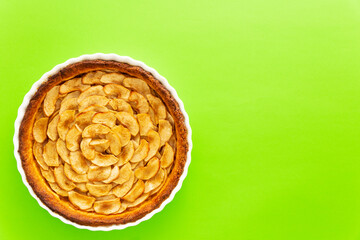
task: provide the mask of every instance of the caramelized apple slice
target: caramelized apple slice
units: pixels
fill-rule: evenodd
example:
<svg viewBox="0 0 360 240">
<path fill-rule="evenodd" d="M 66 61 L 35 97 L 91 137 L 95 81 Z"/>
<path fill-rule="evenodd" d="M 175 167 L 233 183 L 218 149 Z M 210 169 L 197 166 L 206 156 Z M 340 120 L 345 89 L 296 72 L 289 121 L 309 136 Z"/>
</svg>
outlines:
<svg viewBox="0 0 360 240">
<path fill-rule="evenodd" d="M 149 105 L 145 97 L 139 93 L 137 92 L 132 91 L 129 97 L 130 105 L 134 108 L 140 113 L 147 113 L 149 110 Z"/>
<path fill-rule="evenodd" d="M 85 174 L 79 174 L 75 172 L 69 164 L 65 163 L 64 166 L 64 173 L 67 178 L 73 182 L 78 183 L 83 182 L 87 182 L 87 175 Z"/>
<path fill-rule="evenodd" d="M 125 79 L 124 75 L 117 73 L 110 73 L 103 75 L 101 79 L 100 80 L 102 83 L 109 84 L 109 83 L 122 84 L 124 77 Z"/>
<path fill-rule="evenodd" d="M 158 120 L 159 120 L 157 116 L 156 116 L 154 111 L 151 106 L 150 108 L 149 106 L 149 111 L 148 113 L 152 122 L 156 125 L 158 124 Z"/>
<path fill-rule="evenodd" d="M 95 158 L 91 160 L 95 165 L 103 167 L 110 166 L 118 162 L 119 159 L 116 157 L 112 155 L 105 155 L 101 153 L 96 153 L 95 156 Z"/>
<path fill-rule="evenodd" d="M 155 113 L 159 120 L 160 119 L 165 119 L 167 115 L 166 107 L 165 106 L 161 100 L 161 99 L 158 98 L 150 94 L 146 95 L 146 96 L 151 106 L 154 110 Z"/>
<path fill-rule="evenodd" d="M 145 159 L 146 162 L 156 154 L 160 146 L 160 137 L 158 133 L 152 130 L 150 130 L 147 135 L 147 137 L 149 144 L 149 151 L 146 158 Z"/>
<path fill-rule="evenodd" d="M 135 177 L 133 172 L 131 172 L 129 180 L 120 185 L 115 186 L 112 190 L 112 193 L 116 195 L 118 197 L 122 197 L 129 192 L 132 187 L 134 183 Z"/>
<path fill-rule="evenodd" d="M 70 127 L 73 123 L 75 118 L 75 110 L 66 110 L 61 114 L 59 116 L 59 121 L 57 127 L 58 133 L 60 138 L 65 141 L 66 135 Z"/>
<path fill-rule="evenodd" d="M 103 113 L 97 113 L 93 116 L 92 121 L 94 123 L 102 124 L 107 126 L 111 128 L 115 126 L 116 120 L 115 114 L 111 112 L 107 112 Z"/>
<path fill-rule="evenodd" d="M 145 186 L 144 182 L 142 180 L 138 180 L 134 186 L 132 188 L 123 198 L 125 200 L 129 202 L 134 202 L 139 196 L 143 194 Z"/>
<path fill-rule="evenodd" d="M 88 85 L 82 84 L 81 79 L 82 78 L 73 78 L 75 79 L 68 80 L 63 83 L 60 87 L 60 94 L 66 94 L 70 92 L 77 91 L 84 91 L 90 87 L 90 85 Z"/>
<path fill-rule="evenodd" d="M 97 184 L 87 183 L 86 186 L 89 191 L 90 194 L 96 197 L 100 197 L 108 194 L 110 191 L 112 187 L 112 185 L 110 184 Z"/>
<path fill-rule="evenodd" d="M 148 193 L 154 189 L 161 185 L 165 178 L 165 171 L 161 168 L 160 168 L 157 174 L 152 178 L 145 182 L 145 188 L 144 193 Z"/>
<path fill-rule="evenodd" d="M 169 140 L 173 133 L 172 131 L 172 127 L 170 123 L 166 120 L 159 120 L 159 129 L 160 141 L 161 139 L 160 144 L 162 146 Z"/>
<path fill-rule="evenodd" d="M 117 177 L 113 182 L 118 184 L 122 184 L 129 180 L 132 172 L 130 163 L 128 163 L 126 164 L 120 168 L 119 173 L 118 179 Z"/>
<path fill-rule="evenodd" d="M 95 212 L 103 214 L 110 214 L 114 213 L 119 210 L 121 205 L 120 198 L 115 198 L 117 199 L 110 200 L 96 201 L 94 204 L 94 208 Z"/>
<path fill-rule="evenodd" d="M 114 166 L 111 171 L 111 173 L 109 177 L 106 179 L 102 181 L 105 183 L 110 183 L 112 182 L 119 177 L 119 172 L 120 174 L 119 168 L 118 166 Z"/>
<path fill-rule="evenodd" d="M 121 166 L 129 162 L 132 157 L 134 153 L 134 149 L 132 141 L 130 141 L 122 150 L 122 151 L 119 157 L 119 162 L 115 165 L 120 166 Z"/>
<path fill-rule="evenodd" d="M 157 157 L 153 157 L 148 163 L 145 167 L 139 167 L 139 168 L 135 170 L 135 177 L 136 177 L 143 180 L 147 180 L 155 176 L 157 173 L 160 167 L 160 162 L 158 158 Z"/>
<path fill-rule="evenodd" d="M 127 100 L 130 94 L 130 90 L 118 84 L 108 84 L 104 86 L 104 92 L 105 92 L 107 96 L 111 97 L 120 98 Z"/>
<path fill-rule="evenodd" d="M 64 173 L 64 169 L 63 165 L 61 165 L 59 166 L 54 168 L 54 174 L 56 183 L 63 189 L 67 191 L 70 191 L 76 187 L 76 185 L 66 177 Z"/>
<path fill-rule="evenodd" d="M 150 194 L 148 193 L 144 193 L 133 202 L 128 204 L 128 208 L 137 206 L 142 203 L 148 198 Z"/>
<path fill-rule="evenodd" d="M 103 86 L 99 85 L 95 86 L 93 86 L 89 88 L 80 94 L 77 100 L 78 103 L 82 102 L 84 99 L 90 96 L 105 96 L 105 93 L 103 89 Z"/>
<path fill-rule="evenodd" d="M 128 144 L 131 138 L 131 134 L 129 130 L 123 126 L 121 125 L 120 125 L 113 127 L 111 130 L 117 134 L 120 139 L 121 145 L 122 146 L 124 146 Z"/>
<path fill-rule="evenodd" d="M 140 144 L 138 147 L 135 151 L 131 159 L 130 158 L 130 162 L 135 163 L 139 162 L 146 158 L 147 155 L 149 151 L 149 145 L 147 141 L 143 139 L 141 139 Z"/>
<path fill-rule="evenodd" d="M 106 135 L 106 139 L 109 140 L 110 144 L 110 151 L 115 155 L 119 155 L 121 152 L 121 144 L 119 136 L 115 133 L 111 131 Z"/>
<path fill-rule="evenodd" d="M 63 100 L 61 103 L 61 108 L 60 106 L 59 114 L 62 114 L 64 111 L 69 110 L 76 110 L 78 109 L 78 105 L 77 100 L 76 98 L 70 98 Z"/>
<path fill-rule="evenodd" d="M 45 141 L 47 136 L 47 132 L 48 118 L 39 118 L 35 123 L 33 129 L 33 136 L 35 140 L 36 141 L 40 143 L 44 142 Z"/>
<path fill-rule="evenodd" d="M 119 112 L 121 111 L 131 113 L 129 114 L 133 115 L 133 111 L 130 104 L 125 101 L 122 99 L 114 98 L 116 99 L 112 99 L 109 101 L 109 105 L 115 110 Z"/>
<path fill-rule="evenodd" d="M 91 181 L 95 181 L 98 182 L 105 180 L 109 178 L 111 173 L 111 168 L 110 166 L 104 167 L 99 167 L 95 165 L 91 165 L 87 174 L 87 178 Z"/>
<path fill-rule="evenodd" d="M 107 107 L 98 105 L 97 104 L 93 104 L 95 105 L 92 105 L 86 108 L 81 110 L 80 112 L 87 112 L 91 111 L 98 112 L 107 112 L 110 110 Z"/>
<path fill-rule="evenodd" d="M 34 142 L 33 147 L 33 152 L 34 156 L 38 163 L 40 167 L 44 170 L 48 170 L 49 168 L 48 166 L 44 160 L 43 155 L 43 151 L 42 144 L 37 142 Z"/>
<path fill-rule="evenodd" d="M 90 145 L 91 146 L 98 152 L 104 152 L 109 148 L 110 144 L 109 140 L 105 139 L 93 139 L 95 140 L 91 140 Z"/>
<path fill-rule="evenodd" d="M 99 71 L 94 71 L 87 73 L 82 79 L 82 83 L 85 84 L 101 84 L 101 80 L 100 82 L 101 77 L 105 74 L 105 72 Z"/>
<path fill-rule="evenodd" d="M 68 196 L 68 192 L 59 187 L 58 184 L 50 182 L 48 182 L 52 190 L 57 194 L 61 196 L 66 197 Z"/>
<path fill-rule="evenodd" d="M 53 141 L 49 140 L 45 145 L 43 151 L 43 158 L 45 162 L 48 166 L 59 166 L 60 162 L 59 157 L 58 159 L 58 154 L 56 150 L 56 143 Z"/>
<path fill-rule="evenodd" d="M 146 136 L 150 130 L 154 130 L 154 126 L 152 121 L 149 115 L 150 114 L 138 114 L 137 117 L 139 124 L 140 132 L 140 136 Z"/>
<path fill-rule="evenodd" d="M 150 89 L 146 82 L 140 79 L 136 78 L 125 78 L 123 82 L 123 85 L 128 88 L 132 89 L 142 94 L 147 95 L 145 94 L 150 94 Z"/>
<path fill-rule="evenodd" d="M 85 174 L 88 170 L 89 167 L 85 159 L 79 150 L 74 152 L 70 152 L 70 163 L 72 168 L 76 173 L 81 174 Z"/>
<path fill-rule="evenodd" d="M 116 117 L 120 122 L 122 124 L 129 129 L 130 133 L 134 136 L 136 136 L 139 131 L 139 126 L 137 121 L 134 116 L 126 112 L 118 112 L 117 114 L 116 112 Z"/>
<path fill-rule="evenodd" d="M 85 109 L 92 105 L 106 106 L 108 104 L 109 100 L 107 97 L 103 96 L 98 96 L 94 95 L 96 96 L 89 96 L 82 100 L 79 104 L 79 110 L 81 113 Z"/>
<path fill-rule="evenodd" d="M 56 115 L 50 122 L 48 126 L 47 132 L 47 136 L 53 141 L 56 141 L 58 138 L 57 126 L 59 121 L 59 115 Z"/>
<path fill-rule="evenodd" d="M 95 158 L 95 151 L 94 149 L 90 144 L 92 140 L 91 138 L 83 138 L 81 142 L 80 147 L 82 153 L 85 158 L 91 160 Z"/>
<path fill-rule="evenodd" d="M 76 189 L 80 191 L 85 193 L 89 191 L 88 190 L 86 187 L 86 183 L 84 182 L 80 183 L 75 183 L 76 187 Z"/>
<path fill-rule="evenodd" d="M 70 191 L 68 195 L 69 195 L 69 199 L 71 203 L 77 207 L 82 210 L 84 210 L 88 209 L 92 207 L 95 201 L 95 198 L 78 193 L 74 191 Z"/>
<path fill-rule="evenodd" d="M 161 159 L 160 158 L 161 166 L 162 168 L 166 168 L 170 166 L 172 163 L 174 159 L 174 151 L 172 147 L 167 143 L 166 143 L 164 147 L 163 153 Z"/>
<path fill-rule="evenodd" d="M 92 123 L 92 119 L 96 112 L 94 111 L 89 111 L 87 112 L 82 112 L 77 115 L 75 121 L 75 125 L 77 125 L 80 129 L 85 130 L 83 129 Z"/>
<path fill-rule="evenodd" d="M 40 168 L 42 176 L 49 182 L 50 182 L 54 183 L 55 181 L 54 173 L 50 170 L 44 170 L 41 168 Z"/>
<path fill-rule="evenodd" d="M 56 149 L 59 155 L 63 161 L 69 164 L 70 164 L 70 151 L 67 149 L 66 144 L 61 138 L 59 138 L 56 143 Z"/>
<path fill-rule="evenodd" d="M 127 209 L 127 203 L 126 202 L 122 202 L 120 207 L 118 211 L 114 212 L 114 214 L 119 214 L 123 212 Z"/>
<path fill-rule="evenodd" d="M 70 93 L 69 93 L 60 101 L 62 102 L 67 101 L 65 100 L 73 98 L 77 98 L 79 97 L 81 92 L 79 91 L 75 91 Z"/>
<path fill-rule="evenodd" d="M 43 108 L 45 115 L 49 117 L 51 115 L 52 115 L 55 109 L 55 105 L 57 101 L 59 94 L 59 86 L 56 86 L 49 90 L 49 91 L 46 95 L 44 101 Z"/>
<path fill-rule="evenodd" d="M 87 126 L 82 133 L 82 137 L 85 138 L 93 138 L 98 136 L 99 135 L 103 135 L 108 134 L 111 130 L 110 128 L 104 125 L 100 124 L 92 124 L 88 126 Z"/>
<path fill-rule="evenodd" d="M 79 150 L 80 143 L 82 132 L 75 126 L 77 125 L 73 125 L 68 132 L 66 136 L 66 144 L 67 148 L 71 151 L 75 151 Z"/>
</svg>

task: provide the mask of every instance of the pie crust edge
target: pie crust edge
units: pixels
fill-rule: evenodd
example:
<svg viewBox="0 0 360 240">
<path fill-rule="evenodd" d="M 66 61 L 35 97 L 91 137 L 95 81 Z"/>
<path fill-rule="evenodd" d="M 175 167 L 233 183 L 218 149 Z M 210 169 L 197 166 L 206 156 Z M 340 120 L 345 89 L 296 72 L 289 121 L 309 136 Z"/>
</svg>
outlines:
<svg viewBox="0 0 360 240">
<path fill-rule="evenodd" d="M 39 199 L 52 211 L 62 216 L 71 221 L 82 225 L 93 226 L 104 226 L 124 224 L 138 220 L 159 207 L 170 195 L 173 190 L 177 185 L 184 169 L 189 149 L 189 145 L 187 137 L 188 133 L 184 116 L 176 100 L 165 86 L 149 72 L 138 66 L 134 66 L 126 63 L 109 60 L 84 60 L 69 65 L 63 68 L 40 85 L 37 91 L 32 97 L 27 107 L 19 129 L 19 152 L 23 169 L 25 173 L 27 181 Z M 70 206 L 67 201 L 62 200 L 60 196 L 53 192 L 44 179 L 33 155 L 32 148 L 33 140 L 32 131 L 36 113 L 45 97 L 46 93 L 54 86 L 83 73 L 105 69 L 112 70 L 128 74 L 134 77 L 142 79 L 157 93 L 166 105 L 168 110 L 173 117 L 175 125 L 177 142 L 177 150 L 173 168 L 166 181 L 162 189 L 139 206 L 129 209 L 123 213 L 111 215 L 105 215 L 77 210 Z"/>
</svg>

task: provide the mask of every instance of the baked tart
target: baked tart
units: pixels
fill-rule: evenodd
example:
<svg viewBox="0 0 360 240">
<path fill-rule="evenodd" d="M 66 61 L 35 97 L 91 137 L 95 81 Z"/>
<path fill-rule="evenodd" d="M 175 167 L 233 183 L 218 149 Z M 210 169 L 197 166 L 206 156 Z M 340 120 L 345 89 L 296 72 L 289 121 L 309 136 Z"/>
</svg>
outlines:
<svg viewBox="0 0 360 240">
<path fill-rule="evenodd" d="M 15 152 L 19 154 L 21 171 L 24 175 L 24 179 L 38 199 L 52 213 L 78 225 L 94 227 L 101 226 L 121 226 L 138 221 L 162 207 L 163 203 L 170 200 L 180 186 L 189 163 L 191 141 L 187 116 L 180 101 L 164 80 L 160 80 L 156 72 L 145 66 L 131 64 L 129 60 L 116 56 L 111 60 L 105 60 L 100 58 L 108 55 L 94 55 L 74 60 L 64 64 L 42 78 L 34 94 L 28 97 L 27 105 L 18 125 Z"/>
</svg>

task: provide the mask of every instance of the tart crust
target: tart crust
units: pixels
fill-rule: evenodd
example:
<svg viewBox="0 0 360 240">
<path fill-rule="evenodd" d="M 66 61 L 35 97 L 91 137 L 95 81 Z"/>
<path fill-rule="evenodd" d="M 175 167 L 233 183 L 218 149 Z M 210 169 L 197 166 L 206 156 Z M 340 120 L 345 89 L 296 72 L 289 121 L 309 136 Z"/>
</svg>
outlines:
<svg viewBox="0 0 360 240">
<path fill-rule="evenodd" d="M 39 199 L 54 212 L 73 222 L 83 225 L 92 226 L 104 226 L 124 224 L 138 220 L 159 207 L 170 195 L 172 191 L 176 186 L 183 172 L 187 158 L 187 153 L 189 149 L 189 144 L 187 138 L 188 133 L 184 117 L 178 103 L 164 85 L 149 72 L 138 66 L 133 66 L 125 63 L 109 60 L 85 60 L 67 66 L 54 75 L 50 76 L 46 82 L 42 83 L 31 99 L 28 105 L 19 129 L 19 152 L 23 168 L 28 182 Z M 34 157 L 32 147 L 34 140 L 32 133 L 36 114 L 48 91 L 53 87 L 76 76 L 95 70 L 112 70 L 142 79 L 154 90 L 163 101 L 174 120 L 176 137 L 176 153 L 173 168 L 164 185 L 157 193 L 138 206 L 127 209 L 125 212 L 119 214 L 107 215 L 84 211 L 73 208 L 70 203 L 54 192 L 47 183 L 41 174 L 40 169 Z"/>
</svg>

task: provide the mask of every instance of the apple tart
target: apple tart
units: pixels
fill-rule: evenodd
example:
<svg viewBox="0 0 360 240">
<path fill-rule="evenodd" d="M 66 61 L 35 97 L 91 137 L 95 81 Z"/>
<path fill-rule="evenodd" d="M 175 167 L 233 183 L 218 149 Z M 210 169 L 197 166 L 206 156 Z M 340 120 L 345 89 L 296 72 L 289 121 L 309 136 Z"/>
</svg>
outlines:
<svg viewBox="0 0 360 240">
<path fill-rule="evenodd" d="M 166 87 L 149 72 L 140 67 L 121 62 L 106 60 L 85 60 L 67 66 L 54 75 L 49 76 L 47 81 L 41 84 L 29 103 L 19 129 L 19 152 L 27 180 L 34 192 L 47 207 L 71 221 L 82 225 L 101 226 L 134 222 L 160 206 L 177 184 L 184 169 L 188 150 L 187 131 L 183 115 L 178 104 Z"/>
</svg>

